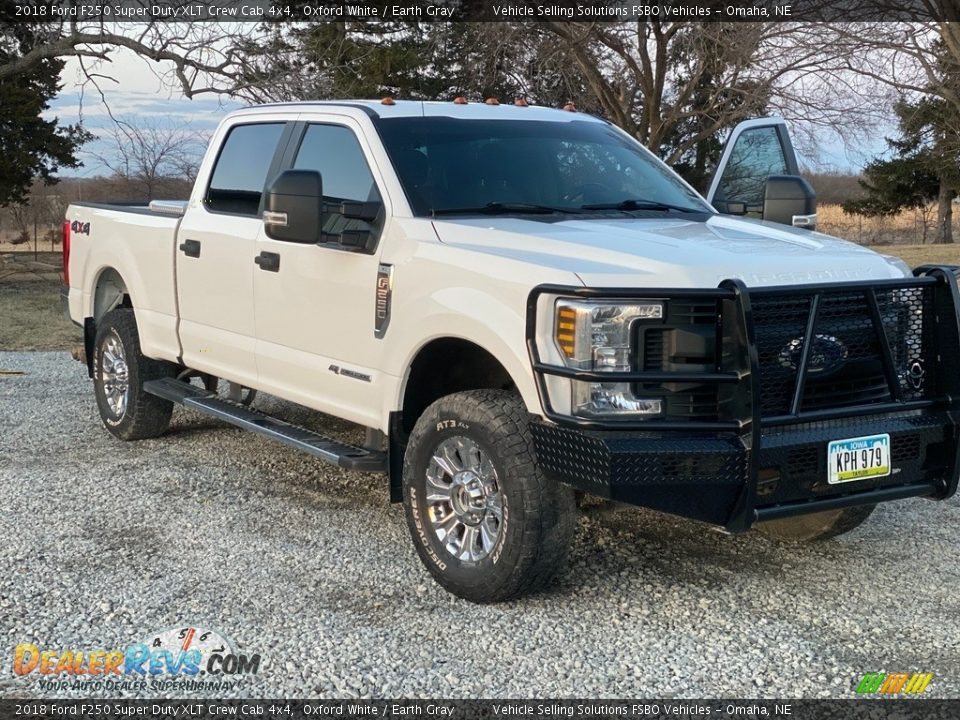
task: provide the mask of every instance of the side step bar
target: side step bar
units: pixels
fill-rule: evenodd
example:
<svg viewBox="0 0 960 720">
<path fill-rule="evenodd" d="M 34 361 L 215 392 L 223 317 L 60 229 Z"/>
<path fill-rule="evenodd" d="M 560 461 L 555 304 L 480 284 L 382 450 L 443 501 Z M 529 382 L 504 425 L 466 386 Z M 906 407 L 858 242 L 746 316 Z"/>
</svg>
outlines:
<svg viewBox="0 0 960 720">
<path fill-rule="evenodd" d="M 239 404 L 227 400 L 202 388 L 171 378 L 165 378 L 144 383 L 144 390 L 149 393 L 265 436 L 308 453 L 345 469 L 367 472 L 385 472 L 387 468 L 386 453 L 345 444 Z"/>
</svg>

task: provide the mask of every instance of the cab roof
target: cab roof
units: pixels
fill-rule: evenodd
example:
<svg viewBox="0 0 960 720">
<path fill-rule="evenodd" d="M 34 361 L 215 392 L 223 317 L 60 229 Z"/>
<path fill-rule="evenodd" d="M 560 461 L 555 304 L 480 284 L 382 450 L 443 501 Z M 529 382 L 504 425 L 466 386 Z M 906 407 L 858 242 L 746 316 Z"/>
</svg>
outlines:
<svg viewBox="0 0 960 720">
<path fill-rule="evenodd" d="M 231 114 L 248 114 L 260 111 L 269 112 L 285 109 L 307 112 L 311 110 L 349 109 L 361 111 L 373 119 L 404 117 L 451 117 L 467 119 L 499 119 L 567 121 L 575 120 L 605 122 L 588 114 L 535 105 L 519 106 L 507 102 L 497 105 L 490 105 L 483 102 L 469 102 L 464 104 L 448 101 L 395 100 L 386 105 L 382 100 L 329 100 L 274 103 L 250 106 Z"/>
</svg>

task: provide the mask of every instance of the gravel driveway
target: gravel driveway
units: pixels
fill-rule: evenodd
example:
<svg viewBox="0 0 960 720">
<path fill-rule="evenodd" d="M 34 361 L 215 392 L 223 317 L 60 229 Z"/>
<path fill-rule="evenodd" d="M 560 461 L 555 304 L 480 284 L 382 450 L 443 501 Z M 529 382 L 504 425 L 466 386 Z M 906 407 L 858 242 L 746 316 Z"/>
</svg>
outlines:
<svg viewBox="0 0 960 720">
<path fill-rule="evenodd" d="M 90 695 L 40 690 L 36 674 L 17 678 L 11 671 L 14 645 L 31 641 L 42 648 L 121 648 L 161 629 L 188 625 L 222 630 L 245 652 L 261 654 L 261 670 L 222 695 L 260 696 L 597 697 L 852 697 L 857 680 L 867 671 L 927 671 L 935 674 L 927 696 L 960 697 L 960 503 L 911 500 L 881 506 L 866 525 L 843 538 L 812 546 L 782 547 L 758 534 L 729 538 L 695 523 L 632 509 L 582 515 L 569 569 L 549 592 L 508 604 L 479 607 L 454 598 L 434 584 L 415 556 L 399 506 L 389 505 L 383 477 L 345 472 L 285 447 L 179 408 L 165 438 L 129 444 L 115 440 L 100 427 L 85 370 L 63 353 L 0 353 L 0 371 L 23 371 L 24 376 L 0 374 L 0 697 Z"/>
</svg>

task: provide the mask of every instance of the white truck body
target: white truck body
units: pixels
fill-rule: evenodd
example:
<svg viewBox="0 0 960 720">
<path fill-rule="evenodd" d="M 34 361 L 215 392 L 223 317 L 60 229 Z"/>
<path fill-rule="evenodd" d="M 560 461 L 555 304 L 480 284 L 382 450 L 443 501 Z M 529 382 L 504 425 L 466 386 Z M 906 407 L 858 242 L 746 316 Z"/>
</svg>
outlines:
<svg viewBox="0 0 960 720">
<path fill-rule="evenodd" d="M 476 600 L 500 599 L 520 591 L 540 551 L 522 550 L 513 577 L 478 584 L 470 574 L 497 565 L 507 539 L 505 506 L 510 484 L 537 480 L 510 480 L 495 446 L 521 435 L 537 457 L 535 474 L 585 491 L 718 524 L 733 532 L 816 513 L 828 518 L 821 535 L 854 527 L 876 502 L 915 496 L 949 497 L 957 488 L 957 374 L 947 373 L 944 348 L 959 346 L 956 281 L 946 268 L 911 270 L 901 261 L 808 229 L 815 217 L 782 120 L 752 120 L 735 130 L 705 200 L 646 150 L 604 121 L 574 112 L 502 105 L 389 101 L 293 103 L 249 108 L 229 114 L 212 137 L 189 201 L 134 207 L 77 203 L 67 209 L 66 300 L 70 317 L 85 328 L 88 363 L 106 427 L 123 439 L 156 435 L 165 421 L 146 431 L 124 429 L 123 410 L 151 395 L 175 400 L 352 468 L 387 470 L 393 500 L 406 499 L 411 531 L 426 565 L 453 592 Z M 367 427 L 373 461 L 213 397 L 217 378 Z M 465 127 L 500 135 L 463 160 L 451 150 Z M 117 360 L 117 346 L 134 342 L 117 310 L 133 312 L 142 369 L 131 375 L 129 350 Z M 563 163 L 579 163 L 572 188 L 554 190 L 537 157 L 565 177 Z M 507 413 L 512 435 L 477 431 L 487 410 Z M 613 187 L 649 187 L 656 197 L 619 197 Z M 559 544 L 571 531 L 562 522 L 538 541 Z M 469 207 L 437 201 L 442 187 L 449 197 L 481 197 Z M 542 500 L 559 519 L 566 494 Z M 623 326 L 601 324 L 623 312 L 635 312 Z M 493 163 L 484 148 L 513 148 Z M 749 212 L 782 219 L 778 223 L 742 217 Z M 206 391 L 187 387 L 191 376 L 203 379 Z M 548 147 L 532 135 L 554 132 Z"/>
<path fill-rule="evenodd" d="M 436 338 L 462 338 L 483 347 L 505 366 L 531 413 L 540 411 L 523 337 L 525 300 L 534 285 L 545 283 L 598 287 L 705 288 L 734 277 L 756 286 L 910 277 L 904 263 L 849 242 L 806 230 L 716 214 L 706 222 L 677 219 L 575 219 L 549 225 L 517 218 L 438 219 L 415 217 L 368 114 L 354 107 L 308 103 L 252 108 L 231 113 L 214 133 L 183 217 L 81 205 L 71 205 L 66 219 L 91 225 L 91 236 L 73 238 L 70 259 L 70 315 L 77 323 L 99 314 L 94 305 L 98 280 L 109 269 L 121 276 L 137 314 L 142 347 L 147 356 L 176 362 L 384 432 L 388 430 L 389 414 L 402 406 L 405 375 L 419 349 Z M 355 131 L 386 205 L 387 222 L 375 256 L 276 242 L 265 235 L 262 220 L 210 212 L 202 201 L 222 142 L 233 126 L 256 121 L 338 123 Z M 584 115 L 547 109 L 469 104 L 402 102 L 392 106 L 367 103 L 383 116 L 442 114 L 458 117 L 503 117 L 518 121 L 534 120 L 603 122 Z M 394 265 L 394 301 L 389 338 L 379 343 L 371 331 L 375 308 L 374 284 L 379 263 Z M 262 250 L 283 248 L 285 265 L 280 278 L 257 272 L 250 260 Z M 203 243 L 202 264 L 177 252 L 180 243 L 189 238 Z M 331 365 L 345 366 L 372 378 L 366 385 L 325 370 Z M 290 313 L 290 307 L 313 308 L 307 313 Z"/>
</svg>

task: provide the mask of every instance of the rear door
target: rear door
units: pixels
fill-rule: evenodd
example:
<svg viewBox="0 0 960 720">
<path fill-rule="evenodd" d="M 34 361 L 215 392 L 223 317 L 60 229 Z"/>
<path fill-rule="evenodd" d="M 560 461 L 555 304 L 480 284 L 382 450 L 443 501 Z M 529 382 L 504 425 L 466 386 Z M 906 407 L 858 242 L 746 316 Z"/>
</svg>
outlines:
<svg viewBox="0 0 960 720">
<path fill-rule="evenodd" d="M 184 365 L 250 386 L 257 383 L 253 281 L 255 245 L 264 227 L 261 219 L 263 188 L 278 164 L 293 124 L 285 118 L 242 119 L 228 129 L 200 202 L 191 202 L 179 227 L 176 260 L 180 325 L 179 329 Z"/>
<path fill-rule="evenodd" d="M 763 212 L 766 181 L 769 176 L 799 175 L 799 168 L 786 123 L 781 118 L 762 118 L 745 121 L 736 126 L 727 141 L 722 155 L 709 187 L 707 199 L 719 212 L 760 217 Z"/>
</svg>

